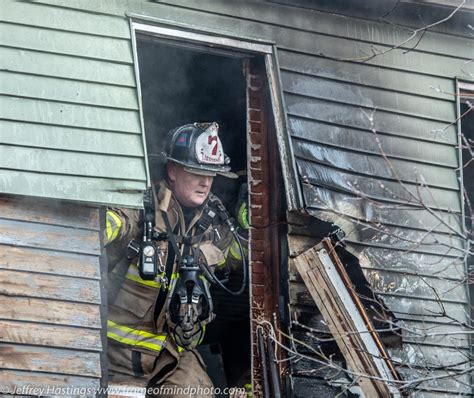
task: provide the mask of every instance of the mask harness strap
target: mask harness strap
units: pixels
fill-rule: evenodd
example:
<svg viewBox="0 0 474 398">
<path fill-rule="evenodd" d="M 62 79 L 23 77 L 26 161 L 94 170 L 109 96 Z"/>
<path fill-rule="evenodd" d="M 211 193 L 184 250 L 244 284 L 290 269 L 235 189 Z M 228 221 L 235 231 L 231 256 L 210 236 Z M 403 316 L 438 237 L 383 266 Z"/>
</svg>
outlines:
<svg viewBox="0 0 474 398">
<path fill-rule="evenodd" d="M 167 315 L 168 326 L 175 342 L 180 346 L 188 350 L 194 349 L 201 341 L 204 336 L 204 326 L 214 318 L 212 300 L 209 289 L 202 279 L 202 271 L 196 261 L 194 255 L 190 255 L 182 256 L 171 227 L 167 213 L 162 210 L 162 214 L 168 234 L 168 238 L 175 252 L 178 263 L 178 275 L 170 285 Z"/>
</svg>

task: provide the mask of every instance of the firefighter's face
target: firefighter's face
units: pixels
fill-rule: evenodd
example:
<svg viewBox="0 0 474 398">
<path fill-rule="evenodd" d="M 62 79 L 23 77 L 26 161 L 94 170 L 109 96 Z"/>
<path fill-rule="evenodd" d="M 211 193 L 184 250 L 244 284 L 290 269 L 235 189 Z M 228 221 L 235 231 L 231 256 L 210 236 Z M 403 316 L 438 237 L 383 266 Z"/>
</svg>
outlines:
<svg viewBox="0 0 474 398">
<path fill-rule="evenodd" d="M 172 163 L 168 164 L 168 175 L 171 187 L 172 190 L 176 198 L 182 206 L 189 207 L 197 207 L 203 204 L 209 195 L 213 180 L 213 177 L 193 174 L 184 170 L 182 166 Z"/>
</svg>

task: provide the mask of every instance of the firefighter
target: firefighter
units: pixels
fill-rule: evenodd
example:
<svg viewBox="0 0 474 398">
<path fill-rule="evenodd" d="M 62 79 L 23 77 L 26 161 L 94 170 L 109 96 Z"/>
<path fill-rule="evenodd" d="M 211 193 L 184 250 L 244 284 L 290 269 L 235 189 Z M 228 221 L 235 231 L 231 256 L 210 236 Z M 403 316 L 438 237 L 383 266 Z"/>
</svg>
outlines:
<svg viewBox="0 0 474 398">
<path fill-rule="evenodd" d="M 109 264 L 109 309 L 107 334 L 110 383 L 128 383 L 145 385 L 154 388 L 153 395 L 158 396 L 168 387 L 199 387 L 195 396 L 209 396 L 212 383 L 205 370 L 205 365 L 195 348 L 203 338 L 206 324 L 213 320 L 212 301 L 209 291 L 209 282 L 215 282 L 217 272 L 225 273 L 244 257 L 246 243 L 236 234 L 231 220 L 220 200 L 210 192 L 214 176 L 218 174 L 231 178 L 237 177 L 230 169 L 230 160 L 224 153 L 218 134 L 218 123 L 193 123 L 171 130 L 167 137 L 165 148 L 167 177 L 151 190 L 149 200 L 153 205 L 151 211 L 145 202 L 145 210 L 111 209 L 107 211 L 106 241 Z M 246 215 L 246 207 L 239 206 L 239 216 Z"/>
</svg>

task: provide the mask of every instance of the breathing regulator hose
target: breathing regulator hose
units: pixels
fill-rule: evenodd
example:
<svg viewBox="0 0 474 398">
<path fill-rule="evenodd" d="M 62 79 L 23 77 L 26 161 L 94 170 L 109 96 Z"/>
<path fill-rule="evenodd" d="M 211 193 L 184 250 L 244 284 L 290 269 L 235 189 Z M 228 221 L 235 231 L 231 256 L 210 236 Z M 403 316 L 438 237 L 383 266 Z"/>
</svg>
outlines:
<svg viewBox="0 0 474 398">
<path fill-rule="evenodd" d="M 212 278 L 211 283 L 214 283 L 227 293 L 232 295 L 237 296 L 243 293 L 246 287 L 247 283 L 247 262 L 243 247 L 240 238 L 232 221 L 226 209 L 220 201 L 214 201 L 213 204 L 218 209 L 220 217 L 225 223 L 233 235 L 234 239 L 238 244 L 241 257 L 243 270 L 242 283 L 240 289 L 237 291 L 233 291 L 227 288 L 214 274 L 208 265 L 204 261 L 201 265 L 205 268 L 207 272 L 206 274 Z"/>
</svg>

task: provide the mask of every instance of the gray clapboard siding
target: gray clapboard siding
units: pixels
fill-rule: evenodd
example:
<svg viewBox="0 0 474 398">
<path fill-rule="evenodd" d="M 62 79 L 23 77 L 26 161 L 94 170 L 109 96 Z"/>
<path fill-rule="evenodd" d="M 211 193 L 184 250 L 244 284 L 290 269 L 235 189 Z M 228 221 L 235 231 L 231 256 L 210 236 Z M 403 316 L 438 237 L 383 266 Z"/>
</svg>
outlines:
<svg viewBox="0 0 474 398">
<path fill-rule="evenodd" d="M 122 87 L 116 86 L 107 86 L 97 83 L 73 81 L 47 77 L 40 77 L 36 75 L 31 75 L 6 72 L 0 72 L 0 79 L 3 83 L 0 87 L 0 93 L 5 95 L 63 102 L 123 109 L 132 110 L 138 110 L 138 102 L 135 88 Z"/>
<path fill-rule="evenodd" d="M 303 159 L 298 159 L 298 166 L 302 180 L 310 183 L 328 188 L 342 191 L 355 196 L 368 198 L 390 203 L 397 203 L 401 205 L 412 205 L 420 207 L 422 204 L 431 208 L 448 210 L 449 211 L 460 211 L 459 196 L 458 192 L 439 189 L 437 188 L 421 188 L 415 184 L 406 184 L 402 187 L 399 182 L 387 181 L 381 181 L 376 178 L 369 178 L 356 174 L 352 174 L 320 164 L 316 165 Z M 312 206 L 314 201 L 309 191 L 305 189 L 306 202 L 308 206 Z"/>
<path fill-rule="evenodd" d="M 29 147 L 55 149 L 60 149 L 67 152 L 71 151 L 108 154 L 113 155 L 126 155 L 136 157 L 143 157 L 144 150 L 143 149 L 142 138 L 140 134 L 132 133 L 109 132 L 105 131 L 38 124 L 32 123 L 2 120 L 0 123 L 0 142 L 11 145 L 18 144 L 20 141 L 22 146 Z"/>
<path fill-rule="evenodd" d="M 361 197 L 349 195 L 326 188 L 311 186 L 309 189 L 311 193 L 311 201 L 308 205 L 309 213 L 313 210 L 330 210 L 335 213 L 353 219 L 357 219 L 364 223 L 370 223 L 374 225 L 380 223 L 385 225 L 405 227 L 425 231 L 431 231 L 455 234 L 462 233 L 462 220 L 460 215 L 447 212 L 436 211 L 420 207 L 401 206 L 386 204 L 382 206 L 379 204 L 368 201 Z M 305 235 L 304 227 L 296 229 L 290 226 L 290 232 L 299 233 Z"/>
<path fill-rule="evenodd" d="M 422 277 L 417 275 L 402 274 L 392 272 L 376 270 L 366 270 L 367 279 L 373 288 L 379 292 L 400 294 L 409 297 L 413 297 L 431 299 L 433 296 L 433 288 L 443 300 L 455 302 L 464 303 L 468 301 L 467 292 L 462 283 L 458 280 L 450 280 L 439 278 Z"/>
<path fill-rule="evenodd" d="M 469 345 L 469 337 L 468 330 L 464 330 L 465 334 L 463 334 L 463 330 L 459 330 L 458 325 L 446 325 L 431 323 L 422 323 L 405 320 L 401 322 L 404 332 L 404 340 L 409 341 L 413 343 L 420 342 L 427 344 L 451 347 L 465 347 Z"/>
<path fill-rule="evenodd" d="M 415 380 L 422 379 L 427 380 L 420 383 L 416 382 L 412 386 L 412 387 L 416 386 L 416 391 L 411 395 L 417 398 L 448 397 L 470 396 L 471 386 L 469 372 L 465 371 L 461 372 L 454 370 L 450 371 L 432 370 L 415 369 L 412 367 L 410 368 L 400 369 L 402 376 L 405 380 Z"/>
<path fill-rule="evenodd" d="M 187 4 L 193 10 L 174 10 L 173 15 L 180 21 L 195 25 L 205 25 L 217 28 L 225 26 L 227 31 L 238 32 L 247 36 L 256 37 L 270 38 L 277 42 L 278 48 L 294 50 L 303 53 L 321 55 L 331 58 L 352 61 L 362 61 L 372 54 L 373 44 L 353 39 L 350 35 L 343 37 L 331 36 L 310 32 L 302 32 L 282 26 L 277 26 L 234 18 L 224 17 L 211 12 L 205 13 L 201 4 Z M 368 61 L 369 64 L 384 66 L 400 70 L 413 71 L 429 75 L 449 77 L 454 73 L 461 74 L 463 70 L 473 70 L 465 64 L 469 59 L 465 56 L 461 59 L 454 59 L 441 53 L 435 54 L 413 51 L 406 54 L 404 49 L 396 49 Z M 376 46 L 381 52 L 392 47 L 379 42 Z M 271 9 L 273 5 L 266 5 L 267 11 Z M 199 23 L 205 15 L 206 21 Z M 212 11 L 213 1 L 208 8 Z M 157 5 L 156 10 L 160 11 Z"/>
<path fill-rule="evenodd" d="M 351 252 L 359 254 L 359 258 L 363 259 L 362 263 L 367 269 L 372 268 L 381 269 L 389 271 L 397 271 L 401 273 L 412 273 L 425 276 L 432 276 L 444 278 L 452 278 L 461 281 L 465 279 L 465 265 L 462 260 L 448 256 L 444 257 L 423 253 L 396 251 L 389 249 L 371 247 L 369 248 L 359 243 L 349 243 L 348 246 Z"/>
<path fill-rule="evenodd" d="M 467 324 L 470 318 L 469 313 L 469 308 L 467 304 L 463 305 L 456 303 L 444 302 L 442 298 L 440 302 L 433 294 L 433 299 L 429 300 L 423 299 L 417 300 L 410 298 L 383 293 L 379 293 L 389 308 L 393 310 L 396 316 L 401 319 L 408 320 L 428 321 L 432 322 L 441 323 Z M 449 316 L 443 316 L 443 307 Z"/>
<path fill-rule="evenodd" d="M 378 66 L 362 63 L 346 62 L 342 62 L 314 55 L 307 55 L 294 52 L 290 50 L 280 50 L 278 54 L 280 67 L 283 71 L 296 72 L 309 75 L 332 79 L 341 82 L 345 82 L 365 85 L 368 87 L 373 87 L 432 98 L 446 99 L 452 101 L 454 97 L 455 89 L 455 85 L 453 79 L 429 76 L 424 75 L 407 71 L 401 71 L 388 69 Z"/>
<path fill-rule="evenodd" d="M 273 40 L 277 42 L 279 48 L 296 50 L 303 53 L 324 55 L 331 57 L 350 59 L 365 57 L 372 54 L 372 44 L 354 40 L 351 36 L 340 37 L 324 35 L 310 32 L 301 33 L 293 28 L 249 21 L 239 17 L 230 17 L 219 15 L 215 7 L 230 7 L 229 15 L 233 15 L 232 6 L 219 1 L 195 4 L 184 2 L 186 8 L 177 8 L 172 5 L 181 3 L 176 1 L 168 1 L 168 5 L 162 4 L 141 4 L 134 2 L 115 2 L 108 7 L 92 4 L 88 2 L 74 2 L 68 2 L 68 6 L 83 9 L 91 8 L 96 11 L 118 15 L 123 15 L 124 11 L 130 11 L 147 15 L 158 15 L 162 18 L 189 24 L 196 26 L 207 27 L 221 30 L 224 26 L 227 32 L 233 32 L 247 36 Z M 471 68 L 464 63 L 469 58 L 453 59 L 447 56 L 414 51 L 405 54 L 403 49 L 393 50 L 368 62 L 371 64 L 385 66 L 396 69 L 418 72 L 424 74 L 451 77 L 453 73 L 462 75 L 462 71 Z M 265 4 L 266 12 L 271 12 L 273 5 Z M 47 0 L 48 4 L 61 4 L 60 0 L 51 1 Z M 377 47 L 383 50 L 389 47 L 380 43 Z M 204 9 L 207 3 L 208 9 Z"/>
<path fill-rule="evenodd" d="M 332 98 L 322 99 L 316 99 L 304 97 L 288 93 L 285 97 L 287 111 L 291 118 L 293 115 L 308 119 L 345 126 L 352 128 L 356 128 L 383 133 L 433 142 L 455 145 L 457 141 L 455 127 L 449 123 L 437 122 L 378 110 L 374 107 L 368 108 L 359 107 L 332 102 Z"/>
<path fill-rule="evenodd" d="M 98 305 L 36 298 L 6 296 L 0 295 L 0 318 L 14 321 L 21 320 L 46 324 L 61 325 L 101 329 L 100 310 Z"/>
<path fill-rule="evenodd" d="M 20 73 L 25 73 L 73 80 L 103 83 L 109 85 L 114 85 L 130 87 L 136 87 L 133 65 L 120 64 L 83 58 L 74 57 L 62 54 L 54 54 L 28 50 L 4 47 L 0 47 L 1 62 L 0 67 L 3 70 L 14 71 Z"/>
<path fill-rule="evenodd" d="M 433 142 L 430 143 L 430 151 L 426 151 L 425 146 L 427 142 L 405 137 L 387 135 L 382 133 L 363 130 L 358 130 L 342 126 L 324 123 L 318 121 L 291 117 L 289 120 L 289 131 L 293 137 L 303 139 L 317 143 L 329 145 L 336 148 L 343 148 L 347 150 L 356 150 L 357 152 L 380 155 L 384 154 L 389 158 L 408 160 L 414 164 L 421 163 L 425 163 L 454 168 L 458 168 L 458 161 L 455 153 L 452 149 L 452 145 L 441 144 Z"/>
<path fill-rule="evenodd" d="M 129 64 L 133 63 L 129 39 L 120 39 L 103 37 L 73 32 L 68 32 L 7 23 L 0 23 L 0 44 L 7 47 L 69 55 Z"/>
<path fill-rule="evenodd" d="M 443 256 L 453 257 L 459 260 L 463 259 L 464 251 L 463 239 L 459 236 L 452 234 L 442 234 L 435 232 L 419 230 L 413 230 L 401 227 L 382 226 L 359 223 L 355 220 L 351 220 L 346 216 L 335 215 L 329 211 L 319 213 L 318 216 L 322 219 L 333 220 L 336 224 L 347 232 L 346 240 L 351 243 L 356 242 L 360 242 L 372 247 L 391 248 L 394 250 L 401 250 L 418 252 Z M 359 224 L 362 228 L 354 230 L 354 224 Z"/>
<path fill-rule="evenodd" d="M 396 29 L 385 23 L 377 21 L 371 21 L 370 26 L 363 20 L 330 13 L 321 12 L 313 9 L 309 12 L 301 12 L 301 9 L 275 4 L 271 6 L 250 0 L 240 0 L 236 2 L 225 3 L 211 0 L 202 0 L 199 4 L 199 8 L 213 13 L 237 17 L 250 21 L 291 28 L 298 33 L 306 31 L 341 37 L 350 37 L 366 42 L 396 45 L 411 36 L 403 29 Z M 426 52 L 440 53 L 439 43 L 440 39 L 446 40 L 446 49 L 443 48 L 443 53 L 464 58 L 466 54 L 466 46 L 473 45 L 468 39 L 460 40 L 456 37 L 451 37 L 428 31 L 417 47 L 418 50 Z M 161 2 L 190 8 L 194 6 L 187 0 L 169 0 Z M 411 48 L 414 43 L 410 43 L 403 48 Z"/>
<path fill-rule="evenodd" d="M 415 164 L 409 161 L 395 159 L 391 159 L 389 162 L 380 155 L 369 155 L 364 153 L 360 153 L 339 148 L 329 147 L 314 142 L 310 140 L 301 140 L 294 138 L 293 143 L 294 153 L 296 157 L 317 163 L 321 163 L 332 167 L 357 173 L 363 175 L 375 176 L 384 179 L 418 184 L 423 180 L 428 186 L 433 187 L 459 190 L 459 184 L 457 180 L 457 170 L 431 165 Z"/>
<path fill-rule="evenodd" d="M 3 170 L 0 174 L 0 181 L 3 192 L 12 194 L 30 196 L 33 194 L 36 196 L 60 199 L 68 198 L 70 200 L 85 202 L 105 203 L 116 206 L 142 207 L 142 202 L 143 196 L 142 191 L 145 187 L 145 183 L 143 182 L 74 176 L 49 174 L 10 170 Z"/>
<path fill-rule="evenodd" d="M 449 123 L 456 119 L 456 115 L 455 108 L 452 101 L 439 100 L 401 93 L 395 92 L 388 93 L 384 90 L 368 87 L 364 84 L 359 85 L 346 83 L 342 84 L 338 81 L 328 80 L 330 79 L 297 74 L 290 72 L 282 71 L 281 77 L 283 90 L 288 93 L 307 96 L 310 98 L 321 98 L 326 99 L 331 98 L 331 100 L 340 103 L 370 108 L 375 108 L 379 110 L 434 120 Z"/>
<path fill-rule="evenodd" d="M 141 191 L 146 188 L 147 175 L 131 41 L 129 23 L 125 17 L 99 15 L 89 10 L 82 11 L 30 2 L 7 1 L 2 15 L 0 49 L 2 78 L 0 106 L 2 122 L 0 136 L 1 144 L 9 144 L 0 148 L 1 168 L 0 191 L 18 195 L 39 196 L 136 207 L 141 206 Z"/>
<path fill-rule="evenodd" d="M 119 179 L 128 179 L 132 180 L 145 173 L 145 167 L 142 158 L 137 158 L 108 155 L 103 155 L 95 154 L 91 163 L 91 153 L 68 152 L 57 150 L 24 147 L 4 145 L 0 145 L 0 151 L 5 154 L 0 160 L 0 168 L 30 171 L 42 173 L 74 175 Z"/>
<path fill-rule="evenodd" d="M 114 17 L 102 15 L 96 15 L 86 12 L 82 12 L 75 10 L 70 10 L 62 8 L 50 7 L 38 4 L 26 4 L 20 1 L 5 0 L 2 5 L 2 19 L 7 22 L 58 30 L 69 31 L 74 31 L 93 35 L 115 37 L 125 39 L 130 39 L 130 31 L 127 25 L 123 23 L 123 18 Z"/>
<path fill-rule="evenodd" d="M 112 109 L 113 108 L 100 108 L 94 106 L 46 101 L 42 100 L 1 96 L 0 99 L 0 107 L 4 119 L 27 122 L 87 128 L 101 130 L 140 133 L 140 126 L 139 117 L 136 111 Z"/>
</svg>

